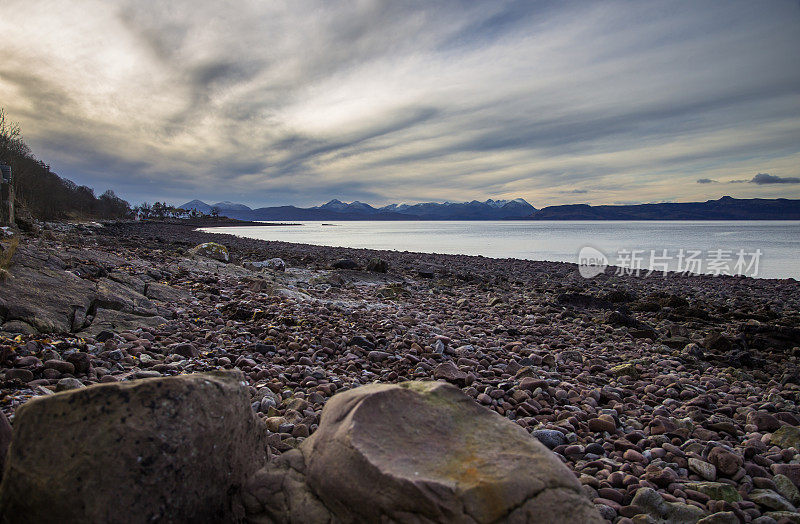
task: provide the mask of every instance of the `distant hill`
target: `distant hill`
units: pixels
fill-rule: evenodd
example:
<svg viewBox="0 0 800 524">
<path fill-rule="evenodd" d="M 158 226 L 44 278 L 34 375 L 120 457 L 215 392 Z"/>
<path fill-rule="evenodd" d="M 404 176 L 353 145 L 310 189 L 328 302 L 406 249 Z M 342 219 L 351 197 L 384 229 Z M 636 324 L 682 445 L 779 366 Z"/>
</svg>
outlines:
<svg viewBox="0 0 800 524">
<path fill-rule="evenodd" d="M 196 199 L 179 206 L 179 208 L 191 211 L 192 210 L 205 214 L 210 214 L 212 206 Z"/>
<path fill-rule="evenodd" d="M 778 199 L 739 199 L 725 196 L 717 200 L 709 200 L 705 202 L 641 204 L 637 205 L 608 205 L 594 206 L 583 204 L 549 206 L 536 211 L 526 218 L 534 220 L 800 220 L 800 200 Z"/>
<path fill-rule="evenodd" d="M 502 220 L 506 219 L 527 220 L 800 220 L 800 200 L 776 199 L 737 199 L 726 196 L 719 199 L 704 202 L 593 206 L 584 204 L 550 206 L 537 210 L 523 199 L 474 201 L 457 203 L 392 204 L 378 208 L 358 201 L 348 203 L 335 199 L 319 206 L 304 208 L 289 206 L 265 207 L 253 209 L 245 205 L 228 202 L 208 204 L 197 199 L 179 206 L 184 209 L 193 209 L 208 214 L 214 206 L 219 208 L 221 215 L 236 219 L 261 221 L 276 220 L 344 221 L 349 220 Z"/>
<path fill-rule="evenodd" d="M 267 207 L 252 209 L 245 205 L 226 202 L 207 204 L 197 199 L 179 206 L 184 209 L 193 209 L 208 214 L 213 207 L 217 207 L 222 215 L 242 220 L 394 220 L 496 220 L 514 218 L 523 218 L 531 215 L 536 209 L 522 198 L 513 200 L 489 200 L 482 202 L 476 201 L 461 203 L 392 204 L 378 208 L 358 201 L 347 203 L 334 199 L 322 205 L 309 208 L 301 208 L 290 206 Z"/>
</svg>

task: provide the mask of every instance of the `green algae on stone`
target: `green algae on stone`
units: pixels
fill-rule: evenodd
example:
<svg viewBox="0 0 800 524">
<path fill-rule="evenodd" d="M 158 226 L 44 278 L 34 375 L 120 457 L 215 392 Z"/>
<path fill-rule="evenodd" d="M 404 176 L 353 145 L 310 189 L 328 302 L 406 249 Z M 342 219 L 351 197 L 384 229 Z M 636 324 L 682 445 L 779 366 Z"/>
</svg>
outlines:
<svg viewBox="0 0 800 524">
<path fill-rule="evenodd" d="M 704 494 L 708 496 L 713 500 L 721 500 L 729 502 L 737 502 L 742 500 L 741 496 L 734 486 L 729 484 L 718 482 L 690 482 L 683 485 L 687 488 Z"/>
<path fill-rule="evenodd" d="M 785 449 L 792 447 L 800 450 L 800 428 L 793 426 L 783 426 L 777 430 L 772 434 L 771 443 Z"/>
<path fill-rule="evenodd" d="M 229 254 L 228 250 L 224 245 L 214 242 L 207 242 L 198 245 L 191 249 L 190 253 L 194 255 L 198 255 L 202 256 L 223 262 L 229 262 Z"/>
<path fill-rule="evenodd" d="M 639 372 L 636 368 L 635 363 L 627 363 L 618 365 L 611 368 L 611 373 L 616 376 L 629 376 L 633 378 L 637 378 L 639 376 Z"/>
</svg>

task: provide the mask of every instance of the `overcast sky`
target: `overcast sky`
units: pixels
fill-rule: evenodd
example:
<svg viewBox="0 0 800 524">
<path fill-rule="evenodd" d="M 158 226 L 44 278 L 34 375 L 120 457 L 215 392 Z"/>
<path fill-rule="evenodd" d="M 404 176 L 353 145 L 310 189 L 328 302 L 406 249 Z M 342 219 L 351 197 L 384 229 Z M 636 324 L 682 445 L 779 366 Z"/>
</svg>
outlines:
<svg viewBox="0 0 800 524">
<path fill-rule="evenodd" d="M 233 200 L 251 205 L 318 204 L 333 197 L 374 203 L 524 197 L 537 207 L 562 203 L 607 203 L 703 200 L 728 195 L 739 197 L 800 197 L 800 3 L 796 1 L 580 2 L 422 1 L 186 0 L 1 0 L 0 5 L 0 106 L 22 126 L 26 142 L 58 173 L 102 192 L 109 187 L 131 201 Z"/>
</svg>

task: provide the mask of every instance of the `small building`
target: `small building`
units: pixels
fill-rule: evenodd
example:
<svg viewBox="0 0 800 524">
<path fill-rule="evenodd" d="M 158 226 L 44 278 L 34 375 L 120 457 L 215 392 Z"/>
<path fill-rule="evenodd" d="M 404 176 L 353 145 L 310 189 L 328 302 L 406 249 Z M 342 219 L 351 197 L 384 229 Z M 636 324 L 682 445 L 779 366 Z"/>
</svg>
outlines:
<svg viewBox="0 0 800 524">
<path fill-rule="evenodd" d="M 0 225 L 14 225 L 14 192 L 12 180 L 12 171 L 10 166 L 0 164 L 0 173 L 2 176 L 0 179 Z"/>
</svg>

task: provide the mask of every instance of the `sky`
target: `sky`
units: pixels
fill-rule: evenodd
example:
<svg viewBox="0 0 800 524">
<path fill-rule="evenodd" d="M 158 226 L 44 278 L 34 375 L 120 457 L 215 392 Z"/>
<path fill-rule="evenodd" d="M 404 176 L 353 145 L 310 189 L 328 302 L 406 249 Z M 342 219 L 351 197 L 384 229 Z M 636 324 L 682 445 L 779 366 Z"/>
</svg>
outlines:
<svg viewBox="0 0 800 524">
<path fill-rule="evenodd" d="M 1 0 L 0 13 L 0 106 L 21 126 L 26 143 L 59 174 L 102 192 L 109 187 L 131 202 L 162 200 L 177 204 L 196 198 L 210 202 L 228 200 L 252 205 L 315 205 L 333 198 L 374 203 L 477 200 L 524 197 L 536 207 L 570 203 L 603 204 L 717 199 L 722 196 L 800 199 L 800 2 L 794 0 L 620 2 L 365 0 L 349 1 L 263 0 Z"/>
</svg>

